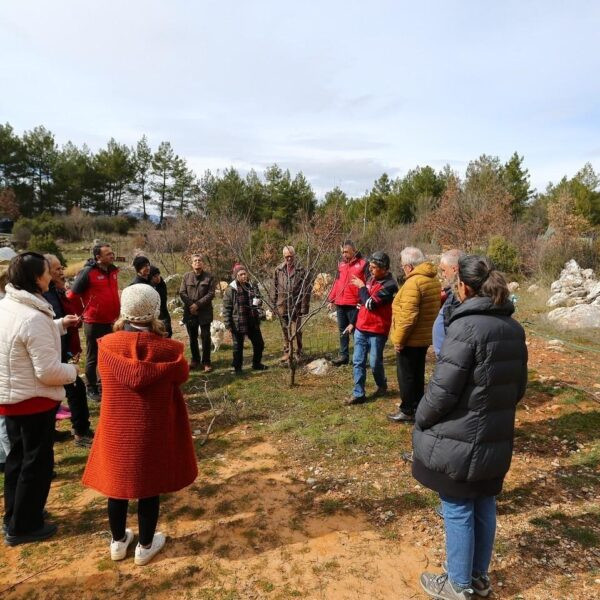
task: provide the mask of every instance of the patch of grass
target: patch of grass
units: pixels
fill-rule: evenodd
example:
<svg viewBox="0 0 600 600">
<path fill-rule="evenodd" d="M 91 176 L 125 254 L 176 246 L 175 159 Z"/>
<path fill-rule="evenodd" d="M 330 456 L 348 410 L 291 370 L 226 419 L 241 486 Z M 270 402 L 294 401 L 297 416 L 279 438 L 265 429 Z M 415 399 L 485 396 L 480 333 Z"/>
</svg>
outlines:
<svg viewBox="0 0 600 600">
<path fill-rule="evenodd" d="M 574 460 L 575 464 L 595 469 L 600 466 L 600 442 L 595 442 L 589 450 L 587 449 L 583 450 L 575 456 Z"/>
<path fill-rule="evenodd" d="M 565 405 L 570 406 L 576 406 L 585 403 L 587 399 L 586 398 L 585 394 L 577 390 L 569 390 L 568 392 L 560 396 L 560 402 Z"/>
<path fill-rule="evenodd" d="M 590 411 L 586 412 L 572 412 L 561 416 L 548 422 L 553 434 L 561 438 L 576 439 L 596 439 L 600 434 L 600 411 Z"/>
<path fill-rule="evenodd" d="M 108 557 L 105 557 L 96 563 L 96 567 L 99 572 L 103 572 L 111 570 L 117 570 L 117 563 Z"/>
<path fill-rule="evenodd" d="M 580 527 L 573 527 L 569 526 L 564 528 L 564 533 L 566 537 L 587 548 L 597 547 L 600 543 L 600 535 L 590 528 L 582 526 Z"/>
<path fill-rule="evenodd" d="M 215 549 L 214 551 L 215 555 L 221 558 L 227 558 L 230 554 L 232 549 L 230 545 L 228 544 L 223 544 Z"/>
<path fill-rule="evenodd" d="M 72 502 L 78 494 L 82 492 L 82 486 L 78 483 L 66 483 L 59 487 L 58 494 L 61 502 L 68 503 Z"/>
<path fill-rule="evenodd" d="M 545 383 L 547 382 L 542 382 L 536 379 L 529 379 L 527 386 L 527 390 L 528 394 L 532 392 L 536 392 L 541 394 L 548 395 L 554 397 L 560 393 L 560 389 L 554 389 L 555 382 Z"/>
<path fill-rule="evenodd" d="M 257 541 L 259 534 L 257 530 L 252 528 L 242 532 L 242 534 L 247 540 L 251 545 L 255 544 Z"/>
<path fill-rule="evenodd" d="M 434 508 L 439 502 L 439 498 L 436 494 L 425 492 L 414 492 L 410 491 L 401 495 L 399 499 L 399 504 L 402 509 L 406 510 L 426 508 Z"/>
<path fill-rule="evenodd" d="M 322 513 L 329 515 L 335 514 L 343 509 L 343 502 L 339 500 L 328 498 L 322 501 L 320 507 Z"/>
<path fill-rule="evenodd" d="M 237 509 L 234 501 L 230 500 L 223 500 L 214 506 L 214 511 L 219 514 L 228 515 L 234 514 Z"/>
<path fill-rule="evenodd" d="M 207 484 L 203 486 L 198 488 L 194 488 L 194 491 L 197 491 L 198 495 L 202 497 L 207 497 L 205 498 L 211 497 L 217 494 L 221 488 L 221 484 Z"/>
<path fill-rule="evenodd" d="M 259 579 L 256 584 L 259 589 L 260 589 L 264 592 L 270 593 L 271 592 L 275 589 L 275 585 L 271 582 L 266 580 L 260 579 Z"/>
</svg>

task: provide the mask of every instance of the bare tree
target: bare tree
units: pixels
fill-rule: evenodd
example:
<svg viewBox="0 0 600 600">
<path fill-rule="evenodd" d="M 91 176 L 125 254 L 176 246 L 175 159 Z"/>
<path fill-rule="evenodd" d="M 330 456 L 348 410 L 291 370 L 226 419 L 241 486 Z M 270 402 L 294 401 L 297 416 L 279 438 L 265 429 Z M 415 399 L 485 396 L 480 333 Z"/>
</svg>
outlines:
<svg viewBox="0 0 600 600">
<path fill-rule="evenodd" d="M 289 360 L 290 386 L 294 385 L 299 360 L 294 352 L 294 342 L 310 320 L 326 306 L 329 289 L 306 310 L 301 306 L 304 299 L 311 295 L 315 278 L 322 272 L 335 272 L 343 234 L 341 214 L 336 211 L 330 211 L 325 214 L 309 217 L 304 214 L 297 224 L 296 231 L 285 238 L 285 244 L 295 246 L 295 266 L 301 267 L 305 275 L 299 282 L 287 287 L 289 291 L 278 307 L 273 283 L 275 268 L 280 261 L 283 244 L 281 234 L 270 236 L 253 236 L 253 228 L 248 219 L 232 215 L 223 215 L 211 220 L 201 219 L 195 222 L 188 244 L 188 253 L 202 252 L 211 257 L 219 256 L 221 260 L 225 257 L 231 266 L 235 261 L 243 265 L 260 290 L 264 303 L 279 320 L 283 338 L 287 337 L 290 349 Z M 295 321 L 294 316 L 302 317 Z"/>
</svg>

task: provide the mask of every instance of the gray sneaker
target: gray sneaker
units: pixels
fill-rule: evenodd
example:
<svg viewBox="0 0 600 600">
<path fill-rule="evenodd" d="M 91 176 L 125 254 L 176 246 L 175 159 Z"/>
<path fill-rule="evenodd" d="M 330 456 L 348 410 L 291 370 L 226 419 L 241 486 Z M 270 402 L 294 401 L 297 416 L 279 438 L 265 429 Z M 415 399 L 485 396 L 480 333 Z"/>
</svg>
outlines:
<svg viewBox="0 0 600 600">
<path fill-rule="evenodd" d="M 471 585 L 475 594 L 481 597 L 487 597 L 492 590 L 489 577 L 485 575 L 481 575 L 472 578 Z"/>
<path fill-rule="evenodd" d="M 430 596 L 438 600 L 473 600 L 473 589 L 469 588 L 457 590 L 449 579 L 447 572 L 440 575 L 425 572 L 421 574 L 420 581 L 423 590 Z"/>
<path fill-rule="evenodd" d="M 492 590 L 489 577 L 481 574 L 477 576 L 472 576 L 471 584 L 474 594 L 475 594 L 481 597 L 486 597 L 490 594 Z M 447 561 L 443 561 L 442 568 L 446 574 L 448 570 Z M 441 508 L 440 504 L 436 509 L 437 513 L 437 508 Z M 443 516 L 443 514 L 439 516 Z"/>
</svg>

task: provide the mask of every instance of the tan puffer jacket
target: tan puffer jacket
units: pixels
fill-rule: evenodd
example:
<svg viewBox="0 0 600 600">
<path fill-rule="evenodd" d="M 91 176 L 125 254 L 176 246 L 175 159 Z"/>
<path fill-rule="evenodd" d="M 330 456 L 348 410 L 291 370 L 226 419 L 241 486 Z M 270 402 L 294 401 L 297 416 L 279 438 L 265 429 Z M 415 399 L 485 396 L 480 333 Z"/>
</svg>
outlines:
<svg viewBox="0 0 600 600">
<path fill-rule="evenodd" d="M 432 327 L 440 308 L 441 298 L 441 285 L 437 276 L 437 270 L 433 264 L 428 261 L 417 266 L 407 277 L 405 282 L 395 297 L 392 306 L 393 315 L 390 339 L 394 345 L 417 347 L 429 346 L 432 342 Z"/>
<path fill-rule="evenodd" d="M 64 384 L 75 382 L 78 370 L 74 364 L 61 364 L 61 348 L 60 335 L 65 333 L 61 319 L 54 320 L 53 308 L 41 297 L 22 290 L 18 290 L 8 283 L 6 287 L 6 295 L 0 302 L 0 404 L 13 404 L 35 397 L 43 397 L 58 401 L 65 398 Z"/>
</svg>

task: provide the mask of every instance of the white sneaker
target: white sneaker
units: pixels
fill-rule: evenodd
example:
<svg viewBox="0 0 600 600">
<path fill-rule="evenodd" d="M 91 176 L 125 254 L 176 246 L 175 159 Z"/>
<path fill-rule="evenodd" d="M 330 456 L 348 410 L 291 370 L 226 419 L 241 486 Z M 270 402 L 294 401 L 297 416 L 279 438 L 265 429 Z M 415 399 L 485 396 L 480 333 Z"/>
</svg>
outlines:
<svg viewBox="0 0 600 600">
<path fill-rule="evenodd" d="M 141 566 L 145 565 L 150 562 L 155 555 L 164 547 L 166 540 L 165 534 L 158 532 L 155 534 L 150 548 L 144 548 L 138 543 L 135 550 L 135 564 Z"/>
<path fill-rule="evenodd" d="M 111 560 L 116 561 L 124 559 L 126 555 L 128 547 L 133 540 L 134 535 L 131 529 L 126 529 L 125 532 L 126 532 L 125 541 L 116 541 L 112 540 L 110 544 Z"/>
</svg>

